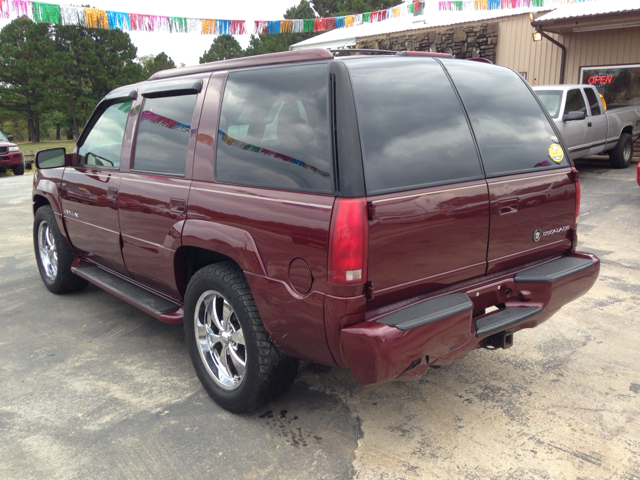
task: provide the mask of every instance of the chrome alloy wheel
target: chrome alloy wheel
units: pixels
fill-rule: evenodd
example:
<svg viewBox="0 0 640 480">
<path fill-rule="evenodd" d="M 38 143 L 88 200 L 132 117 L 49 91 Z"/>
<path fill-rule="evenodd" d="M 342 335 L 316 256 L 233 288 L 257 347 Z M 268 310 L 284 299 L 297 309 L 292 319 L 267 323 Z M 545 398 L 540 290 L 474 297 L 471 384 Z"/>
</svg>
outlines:
<svg viewBox="0 0 640 480">
<path fill-rule="evenodd" d="M 242 329 L 237 316 L 229 302 L 217 291 L 210 290 L 204 292 L 199 298 L 196 305 L 194 317 L 194 329 L 201 358 L 209 374 L 220 387 L 226 390 L 233 390 L 239 387 L 243 379 L 246 367 L 247 355 L 245 341 Z"/>
<path fill-rule="evenodd" d="M 46 221 L 42 221 L 39 226 L 38 231 L 38 248 L 42 266 L 46 276 L 51 280 L 55 280 L 58 272 L 58 256 L 55 241 L 50 226 Z"/>
<path fill-rule="evenodd" d="M 624 147 L 623 151 L 623 155 L 622 155 L 625 162 L 626 162 L 630 161 L 631 157 L 632 146 L 631 142 L 627 142 Z"/>
</svg>

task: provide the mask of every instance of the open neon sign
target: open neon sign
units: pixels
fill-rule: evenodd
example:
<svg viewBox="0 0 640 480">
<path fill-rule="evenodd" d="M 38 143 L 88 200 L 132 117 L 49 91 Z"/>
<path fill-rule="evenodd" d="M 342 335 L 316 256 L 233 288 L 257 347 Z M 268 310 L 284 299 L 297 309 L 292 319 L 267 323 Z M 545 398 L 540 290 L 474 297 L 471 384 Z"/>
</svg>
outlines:
<svg viewBox="0 0 640 480">
<path fill-rule="evenodd" d="M 601 87 L 611 83 L 613 78 L 613 75 L 602 73 L 590 76 L 587 81 L 591 85 L 593 85 L 597 87 Z"/>
</svg>

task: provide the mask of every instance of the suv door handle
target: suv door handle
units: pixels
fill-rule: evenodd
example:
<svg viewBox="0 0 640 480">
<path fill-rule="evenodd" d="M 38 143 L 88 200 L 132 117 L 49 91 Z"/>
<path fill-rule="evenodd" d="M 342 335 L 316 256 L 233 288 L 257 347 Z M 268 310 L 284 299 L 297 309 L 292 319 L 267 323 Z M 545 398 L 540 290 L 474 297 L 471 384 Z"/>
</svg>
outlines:
<svg viewBox="0 0 640 480">
<path fill-rule="evenodd" d="M 177 213 L 184 214 L 186 210 L 186 200 L 178 198 L 171 198 L 170 203 L 170 210 Z"/>
<path fill-rule="evenodd" d="M 498 215 L 504 215 L 518 212 L 518 198 L 511 198 L 498 201 Z"/>
<path fill-rule="evenodd" d="M 588 124 L 588 127 L 592 127 L 592 123 L 590 121 Z"/>
<path fill-rule="evenodd" d="M 107 190 L 107 199 L 114 200 L 116 200 L 117 199 L 118 189 L 113 187 L 108 187 Z"/>
</svg>

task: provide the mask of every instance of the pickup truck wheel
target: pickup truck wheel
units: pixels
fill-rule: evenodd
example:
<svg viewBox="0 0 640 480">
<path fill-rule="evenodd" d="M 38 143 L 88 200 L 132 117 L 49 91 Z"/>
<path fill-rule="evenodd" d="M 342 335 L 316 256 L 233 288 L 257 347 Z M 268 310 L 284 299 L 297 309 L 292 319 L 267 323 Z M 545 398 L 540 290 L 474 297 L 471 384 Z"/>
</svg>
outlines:
<svg viewBox="0 0 640 480">
<path fill-rule="evenodd" d="M 210 397 L 223 408 L 235 413 L 251 412 L 283 393 L 291 386 L 297 373 L 298 361 L 280 353 L 270 340 L 262 322 L 246 280 L 241 270 L 230 261 L 204 267 L 195 273 L 188 285 L 185 297 L 184 318 L 185 337 L 191 359 L 199 379 Z"/>
<path fill-rule="evenodd" d="M 24 164 L 20 164 L 12 167 L 13 173 L 15 175 L 23 175 L 24 173 Z"/>
<path fill-rule="evenodd" d="M 35 214 L 33 232 L 35 253 L 38 267 L 43 281 L 48 290 L 53 293 L 60 294 L 81 290 L 89 283 L 85 280 L 71 272 L 71 265 L 73 261 L 73 254 L 65 242 L 58 228 L 53 211 L 50 206 L 46 205 L 39 208 Z"/>
<path fill-rule="evenodd" d="M 632 136 L 627 133 L 623 133 L 620 138 L 618 143 L 614 149 L 610 152 L 610 161 L 613 168 L 627 168 L 630 164 L 633 153 L 633 147 Z"/>
</svg>

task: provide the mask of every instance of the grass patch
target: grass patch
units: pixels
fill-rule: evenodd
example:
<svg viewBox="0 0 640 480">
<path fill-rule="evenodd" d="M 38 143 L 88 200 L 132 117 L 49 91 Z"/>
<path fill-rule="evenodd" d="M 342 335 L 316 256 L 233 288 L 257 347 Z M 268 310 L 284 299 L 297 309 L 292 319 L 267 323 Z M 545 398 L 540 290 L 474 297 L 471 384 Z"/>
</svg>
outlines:
<svg viewBox="0 0 640 480">
<path fill-rule="evenodd" d="M 17 143 L 24 155 L 35 155 L 38 151 L 53 148 L 58 148 L 62 147 L 66 148 L 66 152 L 69 153 L 73 150 L 76 142 L 75 140 L 61 140 L 57 141 L 56 140 L 52 141 L 47 141 L 36 143 L 22 142 L 24 143 Z"/>
</svg>

